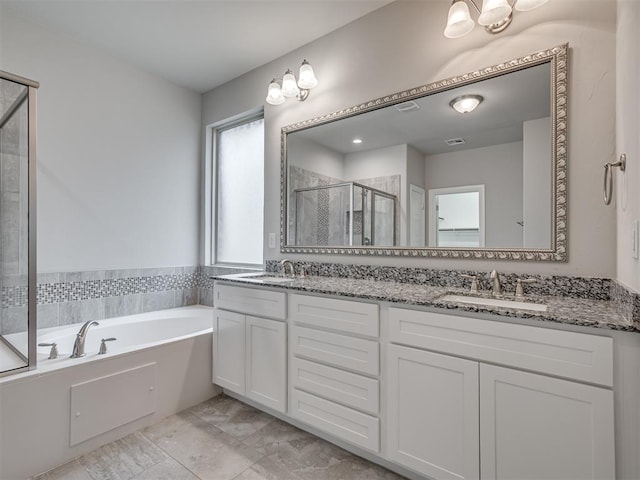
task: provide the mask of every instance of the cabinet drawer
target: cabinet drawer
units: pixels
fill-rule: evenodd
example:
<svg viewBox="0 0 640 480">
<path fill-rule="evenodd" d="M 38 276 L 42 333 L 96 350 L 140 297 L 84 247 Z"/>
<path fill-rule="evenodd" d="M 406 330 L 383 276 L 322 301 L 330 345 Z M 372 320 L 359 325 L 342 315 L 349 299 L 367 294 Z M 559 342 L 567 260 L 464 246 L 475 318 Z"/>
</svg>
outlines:
<svg viewBox="0 0 640 480">
<path fill-rule="evenodd" d="M 237 312 L 283 320 L 286 318 L 286 298 L 285 293 L 259 289 L 226 285 L 216 283 L 214 287 L 214 306 L 220 308 Z"/>
<path fill-rule="evenodd" d="M 612 339 L 608 337 L 521 325 L 404 309 L 390 308 L 389 337 L 391 342 L 432 350 L 549 374 L 611 387 L 613 383 L 613 360 Z"/>
<path fill-rule="evenodd" d="M 345 336 L 294 325 L 291 329 L 291 342 L 290 346 L 292 354 L 315 360 L 358 372 L 377 376 L 379 372 L 379 347 L 378 342 Z"/>
<path fill-rule="evenodd" d="M 293 294 L 290 297 L 290 317 L 297 323 L 326 328 L 343 332 L 373 337 L 379 337 L 379 306 L 374 304 Z"/>
<path fill-rule="evenodd" d="M 374 452 L 380 452 L 380 438 L 379 419 L 306 393 L 293 388 L 292 393 L 292 400 L 291 413 L 293 417 L 321 430 Z"/>
<path fill-rule="evenodd" d="M 379 381 L 356 374 L 297 358 L 292 356 L 291 363 L 291 375 L 293 386 L 302 390 L 375 415 L 379 414 Z"/>
</svg>

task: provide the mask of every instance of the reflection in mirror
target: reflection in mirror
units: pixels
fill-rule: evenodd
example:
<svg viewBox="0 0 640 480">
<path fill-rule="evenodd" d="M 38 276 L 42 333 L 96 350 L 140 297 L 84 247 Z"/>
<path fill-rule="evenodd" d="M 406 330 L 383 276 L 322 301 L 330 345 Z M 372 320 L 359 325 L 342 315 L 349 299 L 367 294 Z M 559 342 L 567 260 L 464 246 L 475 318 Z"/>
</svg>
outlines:
<svg viewBox="0 0 640 480">
<path fill-rule="evenodd" d="M 396 254 L 447 256 L 447 250 L 463 249 L 467 258 L 492 258 L 482 250 L 492 251 L 501 258 L 520 258 L 546 260 L 565 260 L 565 163 L 566 45 L 466 75 L 376 100 L 349 110 L 283 128 L 283 173 L 286 195 L 283 190 L 283 251 L 313 252 L 316 247 L 326 253 L 344 253 L 336 246 L 354 250 L 345 253 L 381 254 L 377 248 L 389 248 Z M 461 113 L 452 107 L 454 98 L 476 96 L 482 99 L 473 111 Z"/>
<path fill-rule="evenodd" d="M 432 210 L 429 214 L 430 222 L 430 246 L 439 247 L 485 247 L 484 214 L 484 185 L 477 186 L 457 187 L 434 189 L 430 190 L 430 198 L 429 205 Z"/>
</svg>

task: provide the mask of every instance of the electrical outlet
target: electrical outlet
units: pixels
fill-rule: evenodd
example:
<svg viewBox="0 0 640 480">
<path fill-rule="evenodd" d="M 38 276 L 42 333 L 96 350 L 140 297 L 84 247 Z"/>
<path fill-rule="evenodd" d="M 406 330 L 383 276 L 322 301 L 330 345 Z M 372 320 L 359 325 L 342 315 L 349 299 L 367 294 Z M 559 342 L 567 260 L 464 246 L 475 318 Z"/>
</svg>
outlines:
<svg viewBox="0 0 640 480">
<path fill-rule="evenodd" d="M 275 233 L 269 233 L 268 236 L 268 247 L 272 249 L 274 249 L 276 246 L 276 242 Z"/>
<path fill-rule="evenodd" d="M 632 258 L 637 259 L 639 258 L 640 242 L 640 224 L 639 220 L 635 220 L 631 226 L 631 252 Z"/>
</svg>

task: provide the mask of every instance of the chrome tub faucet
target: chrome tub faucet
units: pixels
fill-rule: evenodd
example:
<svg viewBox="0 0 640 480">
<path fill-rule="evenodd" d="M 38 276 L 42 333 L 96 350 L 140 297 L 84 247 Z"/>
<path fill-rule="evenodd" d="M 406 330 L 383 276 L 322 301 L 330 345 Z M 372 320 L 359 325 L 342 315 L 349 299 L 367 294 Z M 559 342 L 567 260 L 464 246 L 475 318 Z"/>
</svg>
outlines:
<svg viewBox="0 0 640 480">
<path fill-rule="evenodd" d="M 75 340 L 72 354 L 69 358 L 79 358 L 85 356 L 85 342 L 86 336 L 90 327 L 93 325 L 99 326 L 99 323 L 95 321 L 88 321 L 83 324 L 78 333 Z"/>
</svg>

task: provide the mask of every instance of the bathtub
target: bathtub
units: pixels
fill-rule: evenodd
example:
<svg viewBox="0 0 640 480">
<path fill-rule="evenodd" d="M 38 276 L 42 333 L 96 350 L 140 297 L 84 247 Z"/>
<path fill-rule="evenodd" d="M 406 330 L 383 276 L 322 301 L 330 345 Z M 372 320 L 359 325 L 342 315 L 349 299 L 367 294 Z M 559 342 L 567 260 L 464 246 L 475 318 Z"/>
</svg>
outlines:
<svg viewBox="0 0 640 480">
<path fill-rule="evenodd" d="M 69 359 L 80 324 L 38 330 L 38 343 L 58 343 L 59 359 L 48 359 L 50 347 L 38 347 L 38 364 L 36 370 L 0 378 L 0 479 L 22 479 L 46 471 L 105 444 L 215 396 L 221 391 L 212 382 L 212 307 L 191 306 L 97 321 L 100 325 L 89 328 L 85 343 L 85 357 Z M 98 355 L 101 338 L 116 337 L 117 341 L 107 342 L 107 354 Z"/>
<path fill-rule="evenodd" d="M 70 359 L 76 336 L 82 324 L 38 330 L 38 343 L 56 343 L 59 354 L 58 359 L 48 359 L 50 347 L 38 347 L 38 369 L 42 371 L 58 368 L 64 368 L 85 361 L 98 360 L 105 355 L 98 355 L 102 338 L 117 338 L 107 343 L 107 355 L 115 355 L 152 347 L 196 335 L 210 334 L 212 330 L 212 312 L 210 307 L 194 306 L 159 311 L 102 320 L 98 320 L 99 326 L 90 326 L 85 341 L 85 356 L 78 359 Z"/>
</svg>

